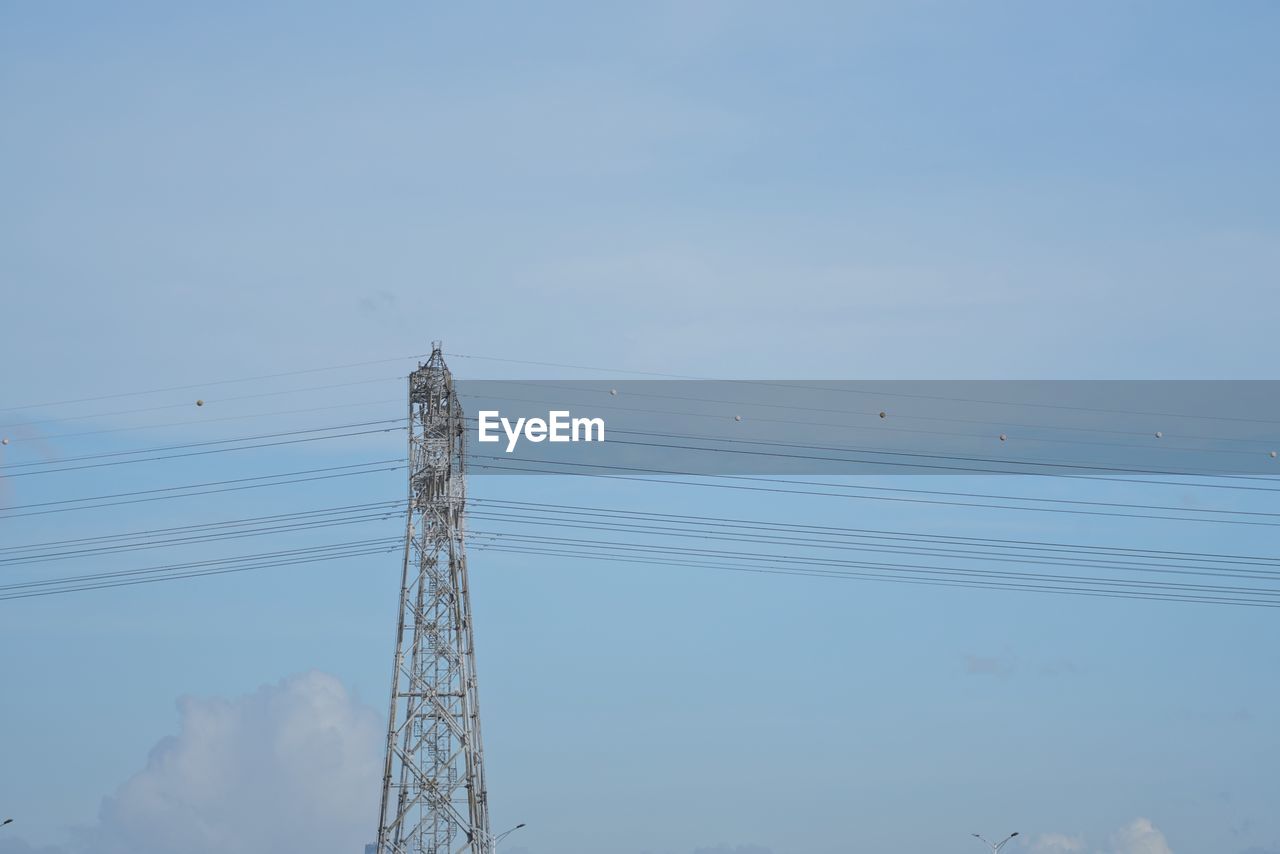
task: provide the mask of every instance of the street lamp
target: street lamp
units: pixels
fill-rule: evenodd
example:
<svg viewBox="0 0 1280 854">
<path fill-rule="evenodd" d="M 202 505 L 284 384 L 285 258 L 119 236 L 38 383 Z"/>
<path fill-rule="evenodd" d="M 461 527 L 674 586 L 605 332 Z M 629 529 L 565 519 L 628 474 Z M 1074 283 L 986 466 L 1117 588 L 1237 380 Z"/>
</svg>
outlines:
<svg viewBox="0 0 1280 854">
<path fill-rule="evenodd" d="M 1014 832 L 997 844 L 994 844 L 977 833 L 971 835 L 978 839 L 990 848 L 993 854 L 997 854 L 1010 840 L 1019 835 L 1019 832 Z"/>
<path fill-rule="evenodd" d="M 497 835 L 493 839 L 493 845 L 495 849 L 499 843 L 513 832 L 526 826 L 525 822 L 517 825 Z"/>
</svg>

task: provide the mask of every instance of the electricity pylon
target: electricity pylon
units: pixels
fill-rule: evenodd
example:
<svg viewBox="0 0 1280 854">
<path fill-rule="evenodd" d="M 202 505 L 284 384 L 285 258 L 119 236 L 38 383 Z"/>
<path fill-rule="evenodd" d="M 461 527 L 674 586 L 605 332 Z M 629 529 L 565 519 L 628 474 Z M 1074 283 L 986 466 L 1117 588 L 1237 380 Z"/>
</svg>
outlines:
<svg viewBox="0 0 1280 854">
<path fill-rule="evenodd" d="M 409 501 L 377 850 L 378 854 L 492 854 L 494 846 L 488 816 L 478 702 L 476 669 L 463 528 L 465 434 L 463 414 L 438 341 L 429 359 L 409 376 Z"/>
</svg>

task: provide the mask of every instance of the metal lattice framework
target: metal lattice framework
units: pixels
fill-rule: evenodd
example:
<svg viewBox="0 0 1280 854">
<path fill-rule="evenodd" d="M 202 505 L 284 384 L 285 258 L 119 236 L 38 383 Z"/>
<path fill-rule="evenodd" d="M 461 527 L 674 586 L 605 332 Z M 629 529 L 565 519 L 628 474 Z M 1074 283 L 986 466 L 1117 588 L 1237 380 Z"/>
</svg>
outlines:
<svg viewBox="0 0 1280 854">
<path fill-rule="evenodd" d="M 491 854 L 494 847 L 488 816 L 463 525 L 465 434 L 463 415 L 438 341 L 429 360 L 409 376 L 409 507 L 377 848 L 378 854 L 460 854 Z"/>
</svg>

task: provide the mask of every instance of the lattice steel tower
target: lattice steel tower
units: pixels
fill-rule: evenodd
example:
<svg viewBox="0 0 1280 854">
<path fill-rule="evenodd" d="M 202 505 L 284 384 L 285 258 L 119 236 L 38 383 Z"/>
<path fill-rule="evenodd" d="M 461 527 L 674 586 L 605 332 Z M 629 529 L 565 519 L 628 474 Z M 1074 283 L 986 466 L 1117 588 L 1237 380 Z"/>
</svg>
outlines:
<svg viewBox="0 0 1280 854">
<path fill-rule="evenodd" d="M 494 846 L 488 818 L 463 524 L 465 435 L 463 414 L 438 341 L 429 359 L 409 376 L 409 502 L 377 854 L 491 854 Z"/>
</svg>

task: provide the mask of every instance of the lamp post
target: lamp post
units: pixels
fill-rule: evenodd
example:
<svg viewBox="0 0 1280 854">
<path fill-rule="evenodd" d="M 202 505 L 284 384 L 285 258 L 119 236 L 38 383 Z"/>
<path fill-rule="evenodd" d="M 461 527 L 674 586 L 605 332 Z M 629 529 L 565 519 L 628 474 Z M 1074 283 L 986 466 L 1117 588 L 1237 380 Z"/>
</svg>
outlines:
<svg viewBox="0 0 1280 854">
<path fill-rule="evenodd" d="M 499 843 L 513 832 L 526 826 L 525 822 L 517 825 L 497 835 L 493 839 L 493 846 L 496 851 L 497 844 Z"/>
<path fill-rule="evenodd" d="M 1019 832 L 1015 831 L 997 844 L 994 844 L 977 833 L 970 834 L 974 837 L 978 839 L 990 848 L 993 854 L 997 854 L 1010 840 L 1019 835 Z"/>
</svg>

